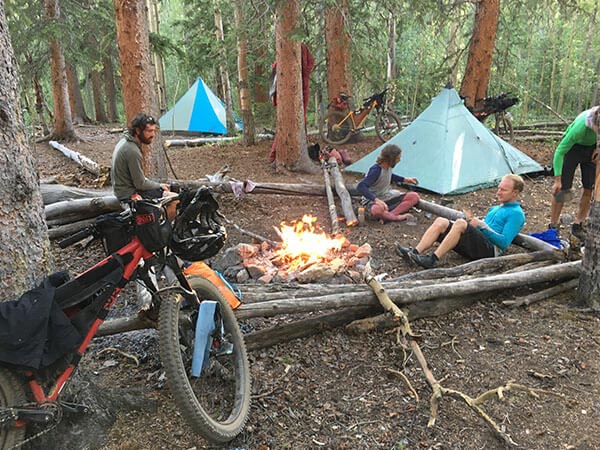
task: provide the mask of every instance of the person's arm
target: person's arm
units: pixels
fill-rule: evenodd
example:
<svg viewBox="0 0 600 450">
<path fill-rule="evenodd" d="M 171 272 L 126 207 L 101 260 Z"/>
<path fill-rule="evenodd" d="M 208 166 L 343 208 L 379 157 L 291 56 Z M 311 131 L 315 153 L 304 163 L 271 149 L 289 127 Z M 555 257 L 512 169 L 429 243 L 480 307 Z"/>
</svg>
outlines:
<svg viewBox="0 0 600 450">
<path fill-rule="evenodd" d="M 478 227 L 487 238 L 495 245 L 503 250 L 509 246 L 522 228 L 525 222 L 524 215 L 515 211 L 510 211 L 506 214 L 506 218 L 503 222 L 502 228 L 500 231 L 496 231 L 489 226 L 485 221 L 479 221 L 479 225 Z"/>
<path fill-rule="evenodd" d="M 399 184 L 405 182 L 406 180 L 406 178 L 402 176 L 397 175 L 393 173 L 392 172 L 391 179 L 391 183 Z"/>
<path fill-rule="evenodd" d="M 161 188 L 161 184 L 145 177 L 142 162 L 142 154 L 139 152 L 132 152 L 128 153 L 127 163 L 134 187 L 135 187 L 136 191 L 143 191 Z"/>
<path fill-rule="evenodd" d="M 371 201 L 375 201 L 376 197 L 371 191 L 370 188 L 377 180 L 381 173 L 381 167 L 377 164 L 370 168 L 366 176 L 359 182 L 357 186 L 357 190 L 366 198 Z"/>
</svg>

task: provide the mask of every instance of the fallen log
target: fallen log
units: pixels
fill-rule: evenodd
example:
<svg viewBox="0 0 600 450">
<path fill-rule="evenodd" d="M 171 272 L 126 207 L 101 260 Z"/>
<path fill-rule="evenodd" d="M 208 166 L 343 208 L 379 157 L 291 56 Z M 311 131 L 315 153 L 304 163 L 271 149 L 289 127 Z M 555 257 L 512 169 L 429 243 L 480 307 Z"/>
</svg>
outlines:
<svg viewBox="0 0 600 450">
<path fill-rule="evenodd" d="M 59 143 L 51 140 L 49 143 L 50 146 L 61 152 L 66 156 L 74 161 L 81 166 L 86 170 L 91 173 L 97 176 L 100 174 L 100 166 L 94 161 L 78 152 L 74 151 Z"/>
<path fill-rule="evenodd" d="M 440 205 L 426 201 L 421 199 L 417 205 L 420 208 L 431 213 L 451 220 L 455 220 L 459 218 L 464 218 L 464 214 L 462 212 Z M 556 250 L 556 248 L 549 244 L 537 238 L 519 233 L 513 241 L 513 243 L 529 250 Z"/>
<path fill-rule="evenodd" d="M 513 300 L 506 300 L 502 302 L 502 305 L 516 307 L 523 306 L 527 306 L 533 303 L 541 301 L 562 293 L 565 292 L 576 290 L 579 284 L 579 279 L 576 278 L 540 291 L 533 293 L 529 295 L 520 297 Z"/>
<path fill-rule="evenodd" d="M 235 137 L 204 137 L 189 139 L 166 139 L 163 144 L 165 148 L 174 147 L 193 147 L 200 146 L 211 143 L 220 143 L 233 141 L 242 139 L 239 135 Z"/>
<path fill-rule="evenodd" d="M 63 218 L 66 216 L 71 216 L 80 217 L 80 220 L 99 215 L 104 213 L 118 211 L 122 210 L 121 204 L 115 196 L 109 196 L 79 199 L 56 202 L 49 205 L 45 206 L 44 211 L 46 222 L 58 218 Z"/>
<path fill-rule="evenodd" d="M 327 165 L 323 164 L 322 169 L 324 177 L 324 184 L 325 188 L 329 214 L 332 226 L 331 225 L 332 234 L 337 234 L 339 231 L 339 225 L 338 216 L 335 203 L 329 175 L 329 171 Z"/>
<path fill-rule="evenodd" d="M 112 190 L 107 190 L 85 189 L 68 186 L 60 184 L 56 184 L 41 184 L 40 189 L 42 196 L 44 205 L 48 205 L 59 202 L 64 201 L 77 199 L 105 197 L 113 195 Z"/>
<path fill-rule="evenodd" d="M 512 274 L 502 274 L 452 283 L 444 283 L 432 286 L 421 286 L 413 288 L 389 288 L 388 293 L 393 297 L 396 304 L 401 305 L 444 297 L 455 297 L 506 289 L 521 287 L 549 282 L 558 282 L 578 277 L 581 264 L 580 260 Z M 282 299 L 250 304 L 244 304 L 236 310 L 236 316 L 241 319 L 253 317 L 270 317 L 280 314 L 287 314 L 319 311 L 359 306 L 376 305 L 377 299 L 372 293 L 358 292 L 348 292 L 350 293 L 332 294 L 315 297 L 289 300 Z"/>
<path fill-rule="evenodd" d="M 79 231 L 96 222 L 96 218 L 92 218 L 59 226 L 48 230 L 48 235 L 50 240 L 55 240 L 60 239 L 64 237 L 69 236 Z"/>
<path fill-rule="evenodd" d="M 340 205 L 346 221 L 346 226 L 353 226 L 357 225 L 358 221 L 353 209 L 351 196 L 347 189 L 342 175 L 339 169 L 339 167 L 335 158 L 331 157 L 328 161 L 328 167 L 333 178 L 336 192 L 340 200 Z"/>
</svg>

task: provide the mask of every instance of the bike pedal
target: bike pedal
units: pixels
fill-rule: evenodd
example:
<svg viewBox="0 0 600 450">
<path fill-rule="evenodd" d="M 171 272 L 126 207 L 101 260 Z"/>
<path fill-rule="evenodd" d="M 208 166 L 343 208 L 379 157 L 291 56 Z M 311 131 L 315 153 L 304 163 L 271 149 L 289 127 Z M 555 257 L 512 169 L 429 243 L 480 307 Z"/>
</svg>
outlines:
<svg viewBox="0 0 600 450">
<path fill-rule="evenodd" d="M 72 413 L 87 413 L 91 412 L 91 408 L 88 406 L 84 404 L 79 404 L 71 402 L 60 401 L 59 403 L 62 408 L 66 411 Z"/>
</svg>

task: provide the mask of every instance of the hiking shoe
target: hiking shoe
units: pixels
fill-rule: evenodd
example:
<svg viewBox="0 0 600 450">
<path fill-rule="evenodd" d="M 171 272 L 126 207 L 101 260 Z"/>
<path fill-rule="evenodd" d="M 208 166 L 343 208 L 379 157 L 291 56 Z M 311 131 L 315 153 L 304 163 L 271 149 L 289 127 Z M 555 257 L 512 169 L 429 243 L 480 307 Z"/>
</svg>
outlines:
<svg viewBox="0 0 600 450">
<path fill-rule="evenodd" d="M 415 261 L 413 260 L 413 256 L 418 254 L 416 250 L 412 247 L 404 247 L 398 244 L 396 244 L 396 250 L 397 252 L 409 266 L 413 266 L 415 265 Z"/>
<path fill-rule="evenodd" d="M 438 262 L 437 256 L 433 253 L 427 255 L 413 254 L 411 256 L 412 260 L 417 264 L 422 267 L 426 269 L 431 269 L 436 267 Z"/>
<path fill-rule="evenodd" d="M 571 227 L 571 234 L 583 241 L 585 239 L 585 235 L 586 235 L 585 231 L 581 224 L 575 223 L 573 223 Z"/>
</svg>

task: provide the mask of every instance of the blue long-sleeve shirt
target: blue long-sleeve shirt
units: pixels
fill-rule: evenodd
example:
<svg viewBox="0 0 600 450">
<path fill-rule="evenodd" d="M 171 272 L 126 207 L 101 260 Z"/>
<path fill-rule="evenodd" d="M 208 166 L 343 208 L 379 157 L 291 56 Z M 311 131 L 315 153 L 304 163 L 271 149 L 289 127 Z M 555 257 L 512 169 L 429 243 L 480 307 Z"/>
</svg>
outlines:
<svg viewBox="0 0 600 450">
<path fill-rule="evenodd" d="M 521 207 L 519 202 L 511 202 L 495 206 L 490 208 L 484 220 L 485 225 L 480 228 L 482 232 L 492 243 L 503 251 L 509 246 L 525 224 L 525 215 Z"/>
<path fill-rule="evenodd" d="M 369 170 L 366 176 L 357 184 L 357 189 L 364 197 L 370 201 L 374 201 L 378 197 L 384 195 L 390 188 L 391 183 L 402 183 L 406 179 L 393 173 L 391 168 L 385 170 L 378 164 L 374 164 Z"/>
</svg>

